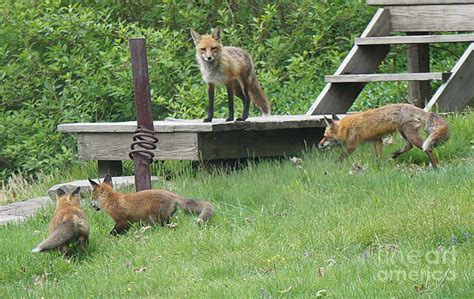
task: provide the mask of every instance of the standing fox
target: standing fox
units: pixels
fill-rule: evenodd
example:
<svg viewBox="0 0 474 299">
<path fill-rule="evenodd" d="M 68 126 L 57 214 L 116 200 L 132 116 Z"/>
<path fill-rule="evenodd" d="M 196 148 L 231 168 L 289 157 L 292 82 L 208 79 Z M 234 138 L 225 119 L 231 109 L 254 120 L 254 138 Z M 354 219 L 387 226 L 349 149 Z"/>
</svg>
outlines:
<svg viewBox="0 0 474 299">
<path fill-rule="evenodd" d="M 382 137 L 398 130 L 407 143 L 404 147 L 399 150 L 392 153 L 392 157 L 395 158 L 404 153 L 412 149 L 413 145 L 423 150 L 429 157 L 432 167 L 436 168 L 437 162 L 431 147 L 449 138 L 449 132 L 448 125 L 442 117 L 434 113 L 427 112 L 419 108 L 409 104 L 391 104 L 375 109 L 371 109 L 364 112 L 348 115 L 340 121 L 334 114 L 330 120 L 326 118 L 327 126 L 323 138 L 319 144 L 319 148 L 323 148 L 329 145 L 331 140 L 341 141 L 345 142 L 346 151 L 340 156 L 339 161 L 345 158 L 355 150 L 359 143 L 368 140 L 373 140 L 377 158 L 380 157 L 382 149 Z M 424 141 L 420 134 L 422 127 L 430 134 Z"/>
<path fill-rule="evenodd" d="M 56 192 L 58 198 L 56 210 L 49 225 L 49 229 L 50 233 L 49 237 L 31 251 L 35 253 L 47 250 L 58 248 L 65 254 L 68 250 L 68 245 L 70 242 L 77 241 L 81 250 L 84 250 L 89 237 L 89 224 L 80 205 L 78 193 L 79 195 L 80 188 L 78 187 L 68 196 L 60 187 Z"/>
<path fill-rule="evenodd" d="M 230 121 L 234 121 L 234 93 L 243 101 L 243 116 L 236 121 L 245 121 L 249 115 L 250 98 L 265 117 L 271 115 L 271 105 L 268 99 L 264 93 L 256 77 L 256 72 L 251 58 L 248 53 L 241 49 L 236 47 L 224 47 L 221 42 L 221 29 L 218 27 L 213 30 L 211 35 L 201 35 L 191 29 L 191 34 L 196 47 L 196 57 L 198 61 L 203 79 L 208 85 L 208 115 L 203 122 L 211 122 L 213 117 L 215 88 L 216 84 L 222 84 L 226 86 L 228 99 L 229 117 L 225 120 Z"/>
<path fill-rule="evenodd" d="M 102 183 L 97 183 L 89 178 L 89 181 L 93 187 L 92 194 L 92 206 L 98 211 L 103 209 L 115 220 L 116 224 L 110 234 L 114 235 L 126 233 L 132 223 L 143 221 L 154 225 L 159 222 L 162 226 L 170 223 L 170 217 L 176 212 L 178 204 L 187 213 L 192 213 L 199 214 L 197 221 L 200 224 L 207 222 L 209 218 L 213 215 L 214 210 L 210 202 L 202 200 L 189 200 L 168 191 L 162 190 L 145 190 L 133 193 L 121 193 L 113 190 L 112 179 L 108 174 L 104 179 Z"/>
</svg>

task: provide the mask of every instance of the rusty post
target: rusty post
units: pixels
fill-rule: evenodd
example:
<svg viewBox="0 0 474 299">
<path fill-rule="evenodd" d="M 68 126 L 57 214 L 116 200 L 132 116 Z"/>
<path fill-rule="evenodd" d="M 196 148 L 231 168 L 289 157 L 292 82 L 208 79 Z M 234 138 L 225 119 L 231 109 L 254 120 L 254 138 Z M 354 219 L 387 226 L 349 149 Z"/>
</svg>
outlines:
<svg viewBox="0 0 474 299">
<path fill-rule="evenodd" d="M 153 132 L 154 130 L 151 105 L 151 97 L 149 84 L 147 58 L 145 38 L 132 38 L 128 41 L 130 42 L 131 62 L 134 90 L 134 97 L 136 105 L 137 123 L 137 130 L 144 129 L 149 132 Z M 137 152 L 133 153 L 133 150 L 130 155 L 133 157 L 135 172 L 135 181 L 136 191 L 151 189 L 151 178 L 149 166 L 152 160 L 152 157 Z"/>
</svg>

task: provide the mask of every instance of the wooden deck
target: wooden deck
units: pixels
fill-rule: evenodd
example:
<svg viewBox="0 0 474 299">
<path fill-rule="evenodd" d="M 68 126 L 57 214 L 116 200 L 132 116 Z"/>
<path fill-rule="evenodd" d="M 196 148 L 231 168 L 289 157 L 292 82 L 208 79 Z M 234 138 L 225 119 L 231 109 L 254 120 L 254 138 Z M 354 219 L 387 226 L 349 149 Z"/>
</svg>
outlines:
<svg viewBox="0 0 474 299">
<path fill-rule="evenodd" d="M 286 116 L 250 117 L 246 122 L 227 122 L 222 119 L 214 119 L 212 123 L 205 123 L 200 120 L 186 120 L 170 119 L 154 122 L 154 129 L 159 140 L 157 148 L 154 152 L 156 160 L 188 160 L 195 161 L 202 160 L 207 161 L 212 160 L 278 156 L 296 154 L 305 149 L 315 146 L 321 138 L 325 127 L 325 123 L 322 115 L 315 116 L 303 115 L 290 115 Z M 129 159 L 128 155 L 136 125 L 135 121 L 128 122 L 104 123 L 82 123 L 62 124 L 58 126 L 58 131 L 68 133 L 78 134 L 78 144 L 79 158 L 83 160 L 99 160 L 99 169 L 109 170 L 107 161 L 116 161 L 113 163 Z"/>
</svg>

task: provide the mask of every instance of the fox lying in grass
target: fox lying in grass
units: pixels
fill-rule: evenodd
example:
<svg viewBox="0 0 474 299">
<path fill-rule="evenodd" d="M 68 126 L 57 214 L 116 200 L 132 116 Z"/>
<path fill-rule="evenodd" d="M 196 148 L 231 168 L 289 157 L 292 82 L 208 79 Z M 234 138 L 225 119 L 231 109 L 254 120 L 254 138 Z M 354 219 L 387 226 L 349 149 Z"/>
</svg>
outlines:
<svg viewBox="0 0 474 299">
<path fill-rule="evenodd" d="M 344 142 L 346 150 L 339 158 L 339 162 L 352 153 L 361 142 L 369 140 L 373 140 L 377 158 L 380 157 L 382 150 L 382 137 L 398 130 L 407 143 L 404 147 L 399 150 L 392 153 L 392 157 L 395 158 L 411 149 L 415 146 L 423 150 L 427 155 L 433 168 L 437 168 L 437 161 L 432 151 L 432 147 L 449 138 L 449 132 L 448 125 L 442 117 L 434 113 L 427 112 L 419 108 L 409 104 L 391 104 L 375 109 L 371 109 L 367 111 L 348 115 L 340 121 L 334 114 L 331 119 L 326 118 L 327 126 L 323 138 L 319 144 L 319 148 L 324 148 L 328 146 L 332 140 Z M 419 131 L 423 128 L 430 134 L 424 141 Z"/>
<path fill-rule="evenodd" d="M 31 251 L 35 253 L 56 248 L 60 249 L 63 253 L 67 253 L 68 249 L 68 244 L 76 240 L 81 250 L 84 250 L 89 237 L 89 224 L 80 205 L 78 193 L 79 195 L 80 188 L 78 187 L 68 196 L 60 187 L 56 192 L 58 197 L 56 210 L 49 225 L 49 229 L 50 233 L 49 237 Z"/>
<path fill-rule="evenodd" d="M 210 202 L 202 200 L 189 200 L 166 190 L 147 190 L 131 193 L 124 193 L 116 192 L 113 188 L 111 175 L 107 175 L 101 184 L 89 179 L 93 188 L 92 193 L 92 206 L 98 211 L 103 209 L 115 220 L 116 224 L 110 234 L 115 235 L 125 233 L 130 227 L 132 223 L 143 221 L 154 225 L 159 223 L 163 226 L 170 223 L 170 217 L 176 212 L 178 204 L 186 213 L 193 213 L 198 214 L 197 222 L 200 224 L 207 222 L 214 212 L 213 207 Z"/>
</svg>

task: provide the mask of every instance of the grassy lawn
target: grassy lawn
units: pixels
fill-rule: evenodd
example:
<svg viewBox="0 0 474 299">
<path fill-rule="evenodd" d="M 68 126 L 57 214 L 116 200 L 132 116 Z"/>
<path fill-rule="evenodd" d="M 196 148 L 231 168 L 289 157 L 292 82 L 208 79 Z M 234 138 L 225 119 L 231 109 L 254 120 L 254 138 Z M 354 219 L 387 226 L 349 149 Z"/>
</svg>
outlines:
<svg viewBox="0 0 474 299">
<path fill-rule="evenodd" d="M 157 227 L 146 229 L 135 227 L 126 235 L 117 238 L 107 236 L 114 223 L 104 212 L 96 212 L 89 206 L 89 198 L 85 198 L 85 210 L 91 224 L 91 240 L 87 252 L 66 259 L 57 252 L 32 254 L 31 249 L 47 236 L 47 226 L 54 208 L 43 211 L 27 223 L 0 228 L 0 297 L 64 297 L 68 298 L 91 297 L 253 298 L 298 297 L 413 297 L 418 296 L 474 298 L 474 162 L 474 113 L 469 115 L 450 117 L 451 139 L 436 151 L 440 161 L 440 170 L 427 169 L 427 157 L 417 148 L 393 161 L 388 154 L 403 145 L 397 135 L 394 146 L 385 147 L 382 159 L 376 163 L 372 144 L 361 145 L 347 162 L 338 165 L 334 163 L 342 148 L 336 148 L 323 152 L 314 150 L 301 154 L 301 163 L 293 163 L 289 159 L 250 164 L 242 170 L 233 172 L 195 173 L 186 165 L 172 164 L 153 168 L 156 175 L 164 173 L 166 167 L 176 174 L 171 181 L 160 181 L 154 187 L 168 189 L 188 197 L 209 199 L 215 203 L 217 213 L 205 227 L 201 228 L 194 224 L 193 217 L 178 213 L 174 220 L 178 225 L 176 229 Z"/>
</svg>

